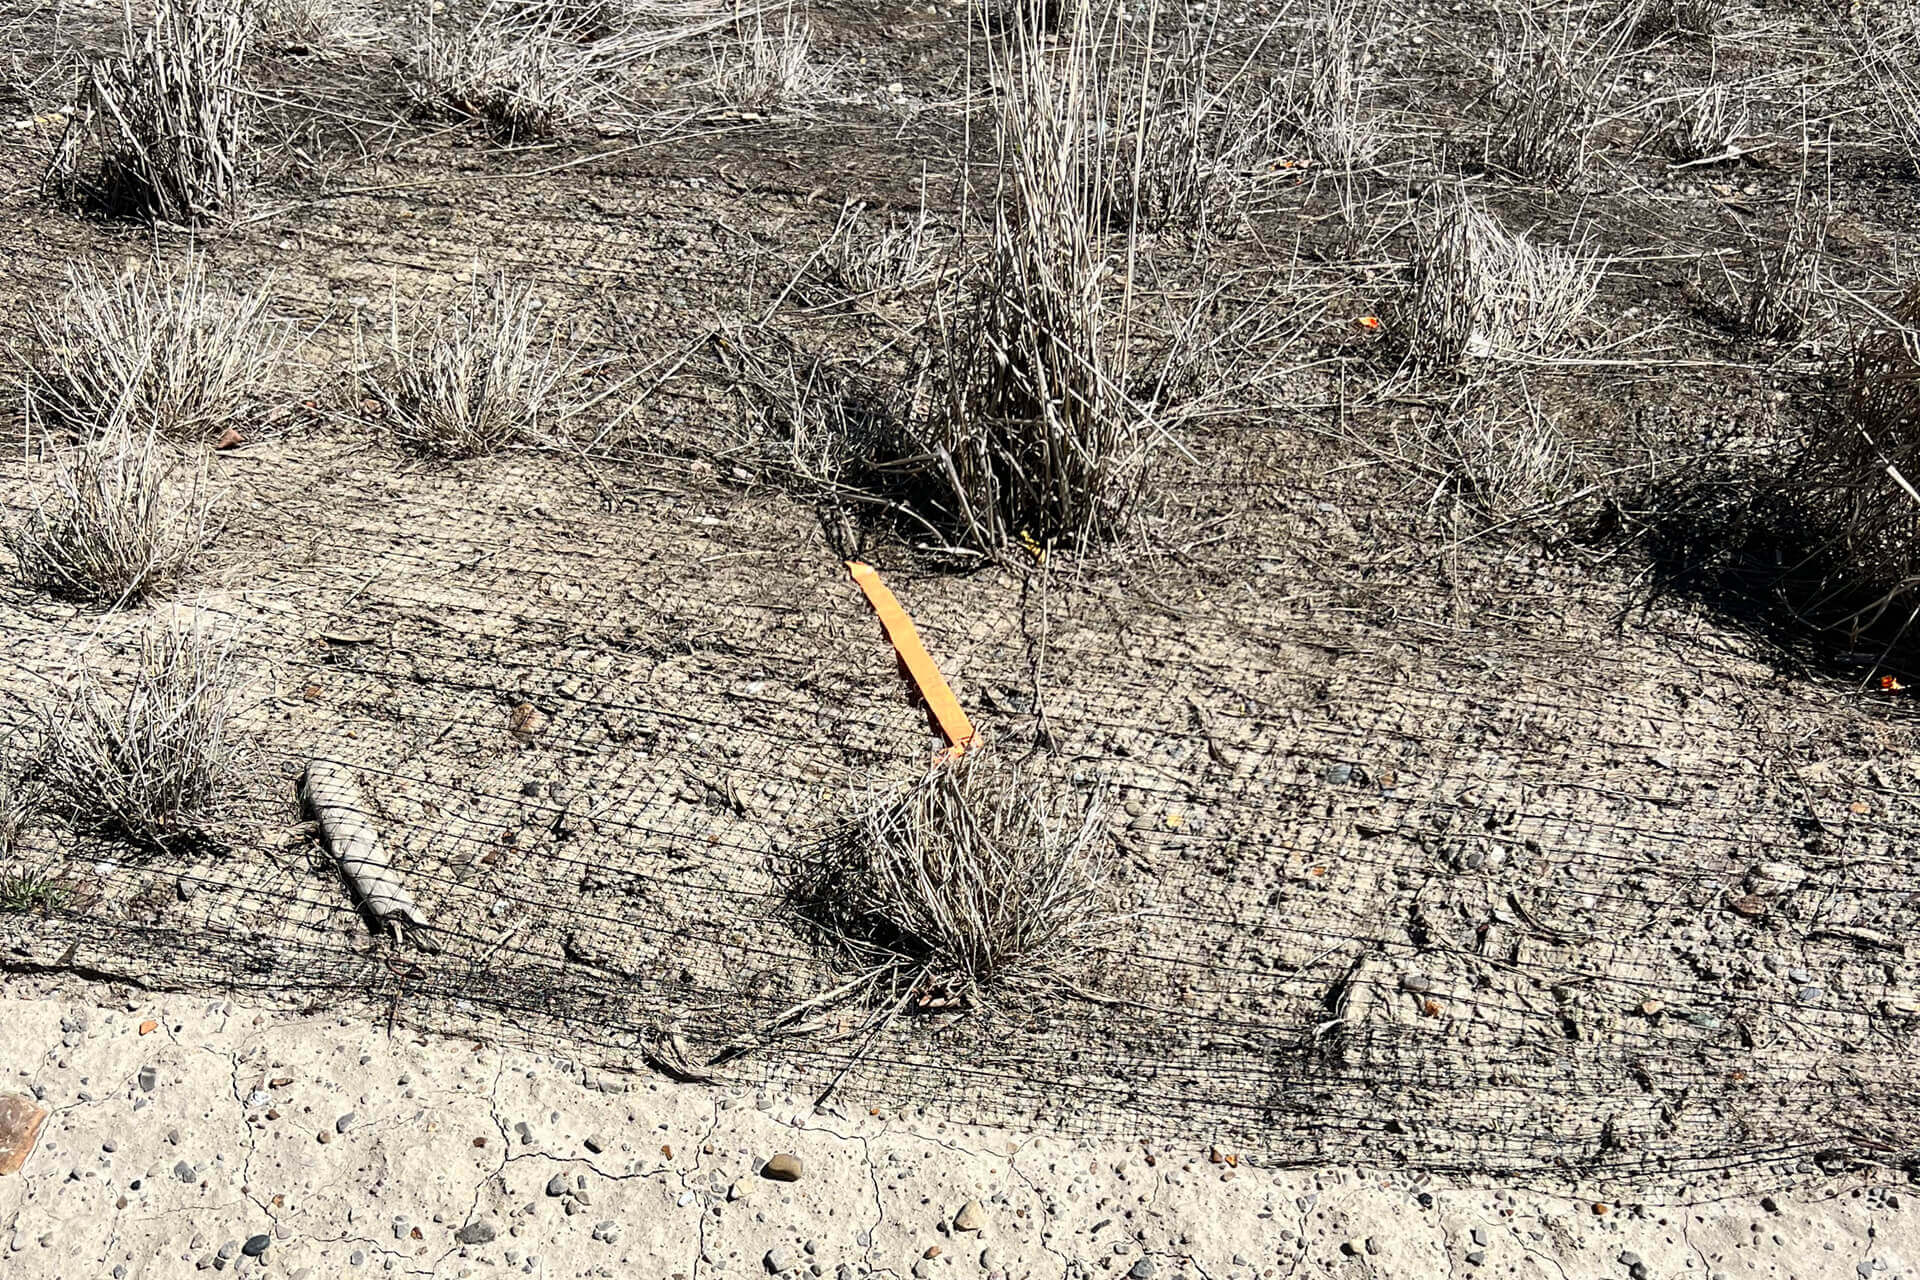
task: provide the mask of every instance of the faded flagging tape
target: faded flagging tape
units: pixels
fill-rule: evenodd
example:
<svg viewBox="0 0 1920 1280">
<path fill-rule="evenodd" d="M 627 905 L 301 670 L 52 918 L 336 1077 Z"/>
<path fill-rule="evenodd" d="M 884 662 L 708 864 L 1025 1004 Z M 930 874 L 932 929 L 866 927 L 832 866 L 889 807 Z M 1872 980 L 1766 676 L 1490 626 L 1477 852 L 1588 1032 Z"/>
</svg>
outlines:
<svg viewBox="0 0 1920 1280">
<path fill-rule="evenodd" d="M 894 647 L 950 745 L 952 754 L 958 755 L 975 746 L 975 731 L 943 676 L 924 646 L 911 620 L 873 567 L 862 562 L 849 561 L 848 568 L 883 624 Z"/>
</svg>

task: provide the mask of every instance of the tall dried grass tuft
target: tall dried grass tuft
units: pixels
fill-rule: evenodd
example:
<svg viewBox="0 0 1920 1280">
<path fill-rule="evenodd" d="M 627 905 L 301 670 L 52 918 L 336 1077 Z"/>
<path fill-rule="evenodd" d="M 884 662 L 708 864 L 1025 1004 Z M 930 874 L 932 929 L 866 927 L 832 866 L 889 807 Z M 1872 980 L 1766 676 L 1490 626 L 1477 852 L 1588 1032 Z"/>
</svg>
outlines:
<svg viewBox="0 0 1920 1280">
<path fill-rule="evenodd" d="M 24 582 L 52 594 L 108 609 L 141 603 L 167 592 L 198 560 L 206 547 L 209 502 L 204 465 L 178 464 L 154 435 L 122 427 L 59 456 L 53 476 L 54 500 L 35 509 L 5 532 L 4 541 Z"/>
<path fill-rule="evenodd" d="M 789 5 L 782 11 L 777 25 L 769 26 L 764 12 L 755 11 L 750 26 L 742 21 L 735 37 L 715 42 L 710 51 L 710 87 L 720 101 L 731 107 L 765 109 L 806 102 L 822 97 L 832 80 L 828 69 L 815 61 L 811 24 Z"/>
<path fill-rule="evenodd" d="M 822 845 L 804 871 L 797 891 L 798 907 L 852 965 L 885 990 L 966 1007 L 989 1005 L 1009 991 L 1040 988 L 1062 977 L 1084 958 L 1083 945 L 1111 915 L 1108 879 L 1110 838 L 1101 800 L 1064 792 L 996 757 L 975 752 L 955 761 L 941 761 L 904 789 L 863 795 L 846 827 Z"/>
<path fill-rule="evenodd" d="M 417 112 L 432 117 L 479 120 L 509 142 L 547 138 L 606 102 L 625 55 L 610 42 L 583 44 L 565 20 L 529 21 L 526 16 L 490 6 L 475 18 L 453 25 L 432 23 L 405 65 L 405 88 Z"/>
<path fill-rule="evenodd" d="M 76 106 L 42 183 L 49 192 L 115 213 L 138 213 L 181 224 L 202 223 L 236 206 L 248 176 L 245 152 L 248 98 L 241 77 L 252 23 L 240 0 L 156 0 L 145 24 L 137 20 L 130 2 L 122 9 L 123 52 L 90 60 L 84 69 Z"/>
<path fill-rule="evenodd" d="M 138 668 L 117 688 L 89 668 L 79 672 L 72 690 L 48 716 L 46 779 L 49 803 L 81 829 L 115 835 L 147 848 L 165 850 L 193 843 L 210 834 L 224 807 L 225 790 L 237 758 L 229 721 L 236 671 L 229 646 L 190 631 L 174 630 L 143 641 Z"/>
<path fill-rule="evenodd" d="M 1501 226 L 1493 216 L 1466 197 L 1451 199 L 1420 220 L 1412 258 L 1410 287 L 1395 324 L 1414 363 L 1431 370 L 1457 369 L 1474 360 L 1540 358 L 1554 354 L 1596 302 L 1603 266 L 1600 257 L 1582 247 L 1539 246 Z"/>
<path fill-rule="evenodd" d="M 1606 89 L 1620 61 L 1625 36 L 1618 27 L 1584 37 L 1569 25 L 1550 30 L 1531 14 L 1525 14 L 1497 56 L 1494 92 L 1495 113 L 1484 144 L 1488 161 L 1517 175 L 1544 182 L 1566 181 L 1585 172 L 1589 142 L 1605 107 Z"/>
<path fill-rule="evenodd" d="M 403 333 L 395 305 L 385 353 L 368 364 L 367 388 L 399 442 L 422 452 L 456 458 L 480 457 L 512 446 L 552 447 L 563 442 L 575 407 L 564 394 L 576 371 L 574 354 L 550 320 L 532 287 L 499 272 L 475 279 L 464 299 L 429 326 Z"/>
<path fill-rule="evenodd" d="M 31 375 L 36 407 L 62 426 L 86 437 L 123 422 L 141 423 L 170 438 L 209 436 L 257 410 L 293 340 L 292 325 L 272 315 L 269 287 L 243 291 L 210 282 L 202 260 L 192 256 L 181 266 L 161 264 L 116 276 L 90 267 L 72 267 L 60 307 L 29 312 L 36 353 Z"/>
</svg>

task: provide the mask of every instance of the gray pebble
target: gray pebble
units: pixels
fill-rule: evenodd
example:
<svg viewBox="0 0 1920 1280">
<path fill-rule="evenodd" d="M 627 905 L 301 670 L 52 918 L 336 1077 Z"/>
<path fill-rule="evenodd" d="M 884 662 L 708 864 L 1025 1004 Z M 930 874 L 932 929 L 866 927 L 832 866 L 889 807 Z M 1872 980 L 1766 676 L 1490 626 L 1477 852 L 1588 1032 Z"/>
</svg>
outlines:
<svg viewBox="0 0 1920 1280">
<path fill-rule="evenodd" d="M 595 1154 L 603 1153 L 606 1148 L 605 1140 L 598 1135 L 590 1135 L 584 1141 L 584 1145 L 589 1152 Z"/>
<path fill-rule="evenodd" d="M 191 1165 L 183 1160 L 176 1163 L 173 1170 L 174 1176 L 182 1182 L 190 1184 L 196 1181 L 196 1176 Z"/>
<path fill-rule="evenodd" d="M 231 1239 L 222 1244 L 217 1252 L 217 1256 L 222 1260 L 230 1260 L 240 1251 L 240 1241 Z"/>
<path fill-rule="evenodd" d="M 769 1250 L 764 1258 L 765 1269 L 771 1274 L 781 1274 L 792 1269 L 796 1264 L 791 1251 L 783 1247 L 776 1247 Z"/>
<path fill-rule="evenodd" d="M 549 1180 L 546 1186 L 546 1196 L 557 1198 L 568 1193 L 569 1187 L 564 1174 L 555 1173 Z"/>
<path fill-rule="evenodd" d="M 495 1240 L 496 1230 L 491 1224 L 483 1221 L 475 1221 L 464 1226 L 455 1233 L 455 1238 L 460 1244 L 467 1245 L 485 1244 Z"/>
<path fill-rule="evenodd" d="M 363 1251 L 355 1250 L 350 1254 L 349 1259 L 350 1264 L 356 1267 L 361 1266 L 365 1264 L 365 1255 Z"/>
<path fill-rule="evenodd" d="M 1618 1261 L 1622 1266 L 1630 1268 L 1638 1264 L 1641 1260 L 1638 1254 L 1630 1250 L 1623 1250 L 1618 1256 Z"/>
<path fill-rule="evenodd" d="M 143 1066 L 138 1073 L 137 1080 L 140 1089 L 145 1092 L 152 1092 L 157 1083 L 157 1070 L 152 1066 Z"/>
<path fill-rule="evenodd" d="M 1481 1246 L 1485 1246 L 1487 1242 L 1483 1229 L 1477 1227 L 1473 1227 L 1470 1232 L 1471 1237 L 1475 1245 Z"/>
<path fill-rule="evenodd" d="M 242 1252 L 249 1257 L 259 1257 L 267 1250 L 271 1242 L 270 1237 L 266 1234 L 256 1234 L 248 1239 L 242 1247 Z"/>
<path fill-rule="evenodd" d="M 1151 1280 L 1157 1270 L 1152 1258 L 1142 1257 L 1133 1264 L 1128 1273 L 1132 1280 Z"/>
<path fill-rule="evenodd" d="M 1485 1257 L 1484 1250 L 1477 1249 L 1466 1252 L 1465 1259 L 1470 1265 L 1478 1266 L 1484 1263 Z"/>
<path fill-rule="evenodd" d="M 340 1134 L 346 1134 L 356 1120 L 356 1113 L 349 1112 L 338 1117 L 335 1123 L 335 1131 Z"/>
<path fill-rule="evenodd" d="M 594 1240 L 610 1244 L 617 1242 L 620 1232 L 619 1223 L 613 1220 L 606 1220 L 596 1224 L 593 1229 L 592 1236 Z"/>
</svg>

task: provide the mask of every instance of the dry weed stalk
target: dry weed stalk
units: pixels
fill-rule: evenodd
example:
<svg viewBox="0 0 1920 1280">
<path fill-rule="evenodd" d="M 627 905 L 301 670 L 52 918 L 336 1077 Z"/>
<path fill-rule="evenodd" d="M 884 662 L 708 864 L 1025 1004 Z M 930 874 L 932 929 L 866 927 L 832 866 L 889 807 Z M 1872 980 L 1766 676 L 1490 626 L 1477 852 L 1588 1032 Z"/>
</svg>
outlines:
<svg viewBox="0 0 1920 1280">
<path fill-rule="evenodd" d="M 806 298 L 815 305 L 828 305 L 854 299 L 887 301 L 922 290 L 935 282 L 946 268 L 945 260 L 951 249 L 952 233 L 931 225 L 924 199 L 915 217 L 892 217 L 882 226 L 875 226 L 863 203 L 844 203 L 834 228 L 803 269 Z"/>
<path fill-rule="evenodd" d="M 161 434 L 178 438 L 210 435 L 256 411 L 293 339 L 291 324 L 272 316 L 270 289 L 238 290 L 210 283 L 202 261 L 192 256 L 181 266 L 162 264 L 116 276 L 90 267 L 71 268 L 65 295 L 59 308 L 29 313 L 37 351 L 31 379 L 37 406 L 64 427 L 86 436 L 123 421 L 148 425 Z"/>
<path fill-rule="evenodd" d="M 27 832 L 36 824 L 41 807 L 38 785 L 27 777 L 27 768 L 16 745 L 10 742 L 0 743 L 0 860 L 13 855 Z"/>
<path fill-rule="evenodd" d="M 1582 457 L 1521 378 L 1511 382 L 1477 383 L 1461 389 L 1446 409 L 1425 419 L 1425 464 L 1440 474 L 1434 497 L 1449 493 L 1486 520 L 1501 522 L 1519 520 L 1563 502 L 1581 489 Z"/>
<path fill-rule="evenodd" d="M 1033 991 L 1068 977 L 1085 940 L 1110 916 L 1107 877 L 1110 838 L 1101 799 L 1067 794 L 993 755 L 975 752 L 955 761 L 941 761 L 900 792 L 872 792 L 860 798 L 846 827 L 823 845 L 804 871 L 797 894 L 799 908 L 876 991 L 967 1008 L 987 1006 L 1011 992 Z"/>
<path fill-rule="evenodd" d="M 429 116 L 478 119 L 509 141 L 543 138 L 591 112 L 609 97 L 613 78 L 627 58 L 611 41 L 583 45 L 560 18 L 541 24 L 491 6 L 465 25 L 430 25 L 406 67 L 406 88 L 416 110 Z"/>
<path fill-rule="evenodd" d="M 1410 291 L 1397 321 L 1402 339 L 1415 363 L 1430 370 L 1457 369 L 1473 360 L 1541 358 L 1558 349 L 1595 303 L 1604 266 L 1598 256 L 1582 247 L 1542 247 L 1502 227 L 1490 214 L 1466 197 L 1451 200 L 1420 221 L 1412 259 Z"/>
<path fill-rule="evenodd" d="M 112 688 L 91 669 L 80 670 L 68 696 L 48 716 L 46 782 L 49 803 L 81 829 L 118 835 L 142 846 L 164 850 L 205 837 L 222 810 L 222 793 L 237 756 L 228 724 L 236 672 L 228 646 L 190 631 L 176 630 L 143 641 L 139 665 L 120 689 Z"/>
<path fill-rule="evenodd" d="M 137 24 L 130 0 L 123 9 L 124 52 L 91 60 L 84 71 L 75 109 L 47 171 L 44 185 L 51 192 L 117 213 L 140 213 L 177 223 L 200 223 L 235 206 L 245 183 L 246 96 L 240 83 L 251 23 L 239 0 L 156 0 L 148 24 Z"/>
<path fill-rule="evenodd" d="M 256 26 L 258 44 L 272 51 L 289 56 L 320 55 L 372 48 L 382 36 L 378 14 L 356 0 L 246 0 Z"/>
<path fill-rule="evenodd" d="M 123 427 L 59 456 L 54 475 L 54 503 L 40 506 L 5 532 L 5 542 L 24 581 L 49 593 L 107 608 L 140 603 L 168 591 L 199 558 L 207 542 L 208 499 L 204 466 L 176 465 L 154 435 Z"/>
<path fill-rule="evenodd" d="M 829 70 L 814 61 L 811 23 L 788 6 L 783 10 L 777 26 L 769 27 L 764 12 L 756 10 L 750 28 L 740 23 L 733 38 L 716 42 L 710 50 L 710 87 L 720 102 L 735 108 L 765 109 L 815 100 L 825 93 L 832 77 Z"/>
<path fill-rule="evenodd" d="M 1670 35 L 1708 38 L 1715 34 L 1727 11 L 1727 0 L 1623 0 L 1614 13 L 1612 23 L 1625 31 L 1634 43 L 1645 44 Z"/>
<path fill-rule="evenodd" d="M 1815 302 L 1821 296 L 1822 271 L 1830 211 L 1825 203 L 1810 199 L 1803 187 L 1789 220 L 1783 240 L 1767 245 L 1750 236 L 1745 256 L 1744 278 L 1726 277 L 1733 301 L 1726 310 L 1739 331 L 1764 341 L 1789 342 L 1803 333 Z"/>
<path fill-rule="evenodd" d="M 759 464 L 769 466 L 812 489 L 887 488 L 887 472 L 901 461 L 906 396 L 897 385 L 858 367 L 801 350 L 787 337 L 762 327 L 739 325 L 720 336 L 717 345 L 733 385 L 745 394 L 757 417 L 747 431 L 747 450 Z"/>
<path fill-rule="evenodd" d="M 543 320 L 543 307 L 530 285 L 515 283 L 503 273 L 476 279 L 464 300 L 427 329 L 403 334 L 395 304 L 385 357 L 371 363 L 367 387 L 399 441 L 423 452 L 457 458 L 478 457 L 511 446 L 552 447 L 563 440 L 574 409 L 563 393 L 575 370 L 574 358 L 551 323 Z"/>
</svg>

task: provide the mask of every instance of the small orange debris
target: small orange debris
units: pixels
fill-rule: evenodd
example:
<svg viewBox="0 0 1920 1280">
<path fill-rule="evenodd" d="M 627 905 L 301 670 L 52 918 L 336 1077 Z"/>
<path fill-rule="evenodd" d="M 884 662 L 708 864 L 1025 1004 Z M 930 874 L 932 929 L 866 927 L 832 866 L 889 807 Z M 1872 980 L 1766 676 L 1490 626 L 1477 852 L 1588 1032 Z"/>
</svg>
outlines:
<svg viewBox="0 0 1920 1280">
<path fill-rule="evenodd" d="M 1428 999 L 1424 1001 L 1422 1006 L 1424 1015 L 1428 1017 L 1436 1017 L 1440 1015 L 1442 1011 L 1442 1006 L 1436 1001 L 1432 999 Z"/>
<path fill-rule="evenodd" d="M 237 428 L 229 427 L 223 431 L 214 446 L 216 450 L 230 450 L 245 442 L 245 438 Z"/>
<path fill-rule="evenodd" d="M 1904 690 L 1906 686 L 1892 675 L 1883 675 L 1880 679 L 1879 686 L 1883 691 L 1892 692 L 1898 692 Z"/>
<path fill-rule="evenodd" d="M 1857 815 L 1863 815 L 1870 812 L 1870 807 L 1868 803 L 1864 801 L 1855 801 L 1849 807 L 1851 812 Z"/>
<path fill-rule="evenodd" d="M 149 1035 L 157 1029 L 158 1025 L 156 1020 L 148 1019 L 139 1024 L 138 1033 L 141 1036 Z"/>
<path fill-rule="evenodd" d="M 1381 321 L 1377 316 L 1369 315 L 1358 317 L 1357 323 L 1362 327 L 1371 330 L 1378 330 L 1381 326 Z"/>
<path fill-rule="evenodd" d="M 1592 1205 L 1593 1214 L 1598 1215 L 1604 1215 L 1609 1212 L 1609 1205 L 1597 1202 Z"/>
<path fill-rule="evenodd" d="M 670 1145 L 662 1145 L 660 1149 L 663 1156 L 667 1159 L 671 1160 L 673 1156 L 672 1150 Z"/>
<path fill-rule="evenodd" d="M 1319 876 L 1324 876 L 1326 872 L 1324 867 L 1316 866 L 1311 869 L 1311 874 Z"/>
<path fill-rule="evenodd" d="M 318 684 L 308 684 L 303 690 L 302 695 L 303 699 L 309 702 L 316 702 L 322 699 L 323 691 Z"/>
</svg>

